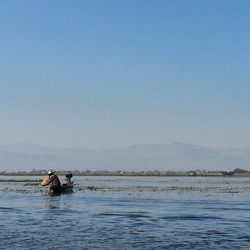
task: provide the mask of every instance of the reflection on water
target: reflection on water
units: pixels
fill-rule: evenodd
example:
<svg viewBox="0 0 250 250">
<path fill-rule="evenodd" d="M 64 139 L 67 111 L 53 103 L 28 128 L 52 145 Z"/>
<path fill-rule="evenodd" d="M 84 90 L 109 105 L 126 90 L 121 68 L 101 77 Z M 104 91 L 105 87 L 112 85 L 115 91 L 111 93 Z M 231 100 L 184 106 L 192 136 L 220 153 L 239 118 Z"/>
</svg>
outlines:
<svg viewBox="0 0 250 250">
<path fill-rule="evenodd" d="M 0 219 L 1 223 L 0 232 L 0 249 L 135 249 L 250 249 L 250 202 L 249 179 L 243 178 L 161 178 L 81 177 L 77 177 L 76 181 L 79 185 L 76 189 L 75 193 L 58 196 L 51 196 L 41 191 L 40 187 L 26 186 L 23 193 L 14 191 L 24 188 L 21 184 L 7 185 L 9 189 L 6 191 L 4 186 L 0 186 Z"/>
<path fill-rule="evenodd" d="M 45 196 L 44 197 L 44 207 L 48 209 L 60 209 L 60 196 L 53 196 L 47 195 Z"/>
</svg>

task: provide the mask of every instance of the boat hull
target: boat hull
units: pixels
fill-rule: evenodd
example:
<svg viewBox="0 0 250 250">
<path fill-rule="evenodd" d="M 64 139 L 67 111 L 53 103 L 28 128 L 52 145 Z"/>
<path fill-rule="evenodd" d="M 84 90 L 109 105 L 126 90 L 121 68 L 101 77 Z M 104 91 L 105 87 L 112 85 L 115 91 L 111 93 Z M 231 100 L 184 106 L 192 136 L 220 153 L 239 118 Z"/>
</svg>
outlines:
<svg viewBox="0 0 250 250">
<path fill-rule="evenodd" d="M 57 195 L 69 193 L 73 193 L 73 185 L 63 184 L 59 187 L 50 187 L 49 192 L 52 195 Z"/>
</svg>

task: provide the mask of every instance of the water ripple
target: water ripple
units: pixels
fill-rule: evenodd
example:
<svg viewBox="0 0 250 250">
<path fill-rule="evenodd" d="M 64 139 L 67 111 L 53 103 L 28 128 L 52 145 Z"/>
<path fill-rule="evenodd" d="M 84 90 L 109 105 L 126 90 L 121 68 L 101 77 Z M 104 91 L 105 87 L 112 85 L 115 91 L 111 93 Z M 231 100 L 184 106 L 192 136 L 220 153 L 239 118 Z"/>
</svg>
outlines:
<svg viewBox="0 0 250 250">
<path fill-rule="evenodd" d="M 113 178 L 95 180 L 94 178 L 79 180 L 81 187 L 94 186 L 96 190 L 87 189 L 83 190 L 77 190 L 74 194 L 55 197 L 48 196 L 44 191 L 40 192 L 40 187 L 26 186 L 28 192 L 14 192 L 15 188 L 21 191 L 23 187 L 7 187 L 12 192 L 3 192 L 1 196 L 0 217 L 1 224 L 0 231 L 0 249 L 73 249 L 155 249 L 190 249 L 194 250 L 221 249 L 250 249 L 250 208 L 249 191 L 230 194 L 226 192 L 221 193 L 217 190 L 243 190 L 246 184 L 246 180 L 229 183 L 218 179 L 204 179 L 204 182 L 198 183 L 202 180 L 194 178 L 186 179 L 187 183 L 182 179 L 160 179 L 156 178 L 148 179 L 139 178 L 129 179 Z M 188 186 L 194 187 L 187 190 Z M 158 184 L 161 187 L 155 188 Z"/>
</svg>

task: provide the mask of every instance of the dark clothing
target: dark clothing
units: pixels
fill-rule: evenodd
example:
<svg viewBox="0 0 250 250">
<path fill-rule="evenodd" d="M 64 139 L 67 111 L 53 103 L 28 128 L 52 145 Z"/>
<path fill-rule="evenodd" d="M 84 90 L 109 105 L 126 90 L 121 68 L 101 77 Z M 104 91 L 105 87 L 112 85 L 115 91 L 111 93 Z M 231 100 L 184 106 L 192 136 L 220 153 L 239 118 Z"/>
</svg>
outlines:
<svg viewBox="0 0 250 250">
<path fill-rule="evenodd" d="M 49 181 L 48 185 L 50 185 L 50 188 L 60 188 L 61 184 L 59 179 L 57 175 L 53 174 L 54 175 L 49 176 Z"/>
<path fill-rule="evenodd" d="M 61 188 L 62 187 L 50 187 L 49 190 L 49 194 L 54 196 L 55 195 L 60 195 L 62 191 Z"/>
<path fill-rule="evenodd" d="M 57 175 L 53 174 L 49 176 L 49 181 L 48 185 L 50 185 L 49 193 L 52 195 L 60 195 L 61 193 L 61 184 L 59 179 Z"/>
</svg>

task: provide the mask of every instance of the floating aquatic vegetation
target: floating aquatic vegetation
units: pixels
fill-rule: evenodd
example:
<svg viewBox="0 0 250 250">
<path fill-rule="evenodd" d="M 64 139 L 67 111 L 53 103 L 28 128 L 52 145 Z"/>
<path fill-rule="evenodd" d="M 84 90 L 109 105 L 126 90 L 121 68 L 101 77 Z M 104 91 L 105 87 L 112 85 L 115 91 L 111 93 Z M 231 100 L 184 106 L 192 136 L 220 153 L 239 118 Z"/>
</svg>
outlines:
<svg viewBox="0 0 250 250">
<path fill-rule="evenodd" d="M 246 193 L 250 193 L 250 188 L 243 179 L 239 184 L 239 180 L 228 181 L 211 178 L 203 179 L 203 181 L 194 178 L 186 179 L 177 179 L 165 178 L 163 183 L 163 179 L 151 178 L 153 179 L 146 178 L 144 179 L 140 177 L 140 179 L 133 179 L 129 178 L 119 179 L 119 182 L 105 179 L 85 178 L 80 178 L 76 180 L 76 184 L 74 187 L 74 191 L 80 193 L 91 192 L 120 193 L 125 193 L 129 195 L 138 194 L 138 195 L 151 194 L 176 194 L 180 195 L 191 194 L 198 194 L 202 195 L 204 193 L 205 195 L 228 194 L 234 195 Z M 40 187 L 41 179 L 22 178 L 14 179 L 2 178 L 0 181 L 0 192 L 35 193 L 46 192 L 45 188 Z M 116 176 L 112 178 L 116 180 Z"/>
<path fill-rule="evenodd" d="M 14 183 L 12 182 L 17 183 L 41 183 L 42 180 L 32 179 L 0 179 L 0 182 L 5 183 Z"/>
<path fill-rule="evenodd" d="M 39 182 L 28 182 L 23 184 L 25 186 L 39 186 L 42 184 Z"/>
</svg>

